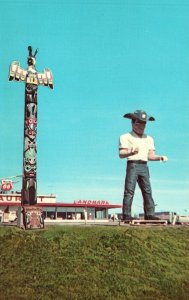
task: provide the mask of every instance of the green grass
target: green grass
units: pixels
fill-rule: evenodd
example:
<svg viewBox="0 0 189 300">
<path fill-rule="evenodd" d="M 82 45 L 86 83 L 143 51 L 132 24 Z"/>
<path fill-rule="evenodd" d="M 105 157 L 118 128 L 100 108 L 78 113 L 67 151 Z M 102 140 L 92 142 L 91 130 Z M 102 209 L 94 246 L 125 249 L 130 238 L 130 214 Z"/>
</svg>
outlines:
<svg viewBox="0 0 189 300">
<path fill-rule="evenodd" d="M 91 227 L 61 226 L 52 226 L 44 230 L 26 231 L 10 227 L 0 227 L 0 300 L 7 299 L 56 299 L 83 299 L 105 299 L 109 300 L 118 299 L 134 300 L 139 299 L 166 300 L 170 299 L 179 300 L 189 300 L 189 227 L 125 227 L 95 226 Z"/>
</svg>

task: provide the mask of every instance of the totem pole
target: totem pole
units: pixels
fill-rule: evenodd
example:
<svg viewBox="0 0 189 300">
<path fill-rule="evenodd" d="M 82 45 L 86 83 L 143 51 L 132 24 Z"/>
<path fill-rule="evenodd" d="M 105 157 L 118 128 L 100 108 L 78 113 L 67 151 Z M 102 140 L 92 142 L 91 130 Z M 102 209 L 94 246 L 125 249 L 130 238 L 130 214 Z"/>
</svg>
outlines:
<svg viewBox="0 0 189 300">
<path fill-rule="evenodd" d="M 22 194 L 21 201 L 22 206 L 26 208 L 27 213 L 25 214 L 27 219 L 28 213 L 28 209 L 25 207 L 33 206 L 37 204 L 37 180 L 36 176 L 37 172 L 37 146 L 36 142 L 37 132 L 37 97 L 38 85 L 43 85 L 53 89 L 52 74 L 50 70 L 46 68 L 43 73 L 38 73 L 36 70 L 36 56 L 38 52 L 37 49 L 33 55 L 32 52 L 32 48 L 30 45 L 28 48 L 29 53 L 27 61 L 28 66 L 27 70 L 22 69 L 18 61 L 13 61 L 10 67 L 9 76 L 9 81 L 15 80 L 25 82 L 25 99 L 24 122 L 24 132 L 23 167 Z M 30 221 L 31 215 L 26 222 Z"/>
</svg>

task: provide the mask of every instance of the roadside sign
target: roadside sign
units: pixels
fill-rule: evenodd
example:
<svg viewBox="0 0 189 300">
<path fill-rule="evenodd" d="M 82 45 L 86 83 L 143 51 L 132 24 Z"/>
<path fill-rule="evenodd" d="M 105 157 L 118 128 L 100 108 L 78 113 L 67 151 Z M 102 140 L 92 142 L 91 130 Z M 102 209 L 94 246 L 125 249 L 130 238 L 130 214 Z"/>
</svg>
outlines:
<svg viewBox="0 0 189 300">
<path fill-rule="evenodd" d="M 1 185 L 1 190 L 4 191 L 10 191 L 13 187 L 12 180 L 2 180 Z"/>
</svg>

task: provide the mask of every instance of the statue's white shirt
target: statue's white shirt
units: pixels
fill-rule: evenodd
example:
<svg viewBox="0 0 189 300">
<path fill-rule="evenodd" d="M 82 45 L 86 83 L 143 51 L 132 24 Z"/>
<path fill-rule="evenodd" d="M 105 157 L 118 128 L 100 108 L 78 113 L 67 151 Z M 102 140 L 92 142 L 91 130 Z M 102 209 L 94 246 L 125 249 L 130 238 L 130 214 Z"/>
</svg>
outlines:
<svg viewBox="0 0 189 300">
<path fill-rule="evenodd" d="M 119 141 L 119 149 L 121 148 L 128 149 L 129 152 L 131 152 L 136 148 L 140 149 L 138 150 L 140 151 L 136 154 L 128 157 L 127 159 L 130 160 L 139 160 L 148 161 L 148 156 L 149 150 L 155 150 L 154 142 L 153 138 L 149 136 L 144 134 L 142 137 L 139 137 L 136 133 L 132 131 L 132 132 L 121 135 Z"/>
</svg>

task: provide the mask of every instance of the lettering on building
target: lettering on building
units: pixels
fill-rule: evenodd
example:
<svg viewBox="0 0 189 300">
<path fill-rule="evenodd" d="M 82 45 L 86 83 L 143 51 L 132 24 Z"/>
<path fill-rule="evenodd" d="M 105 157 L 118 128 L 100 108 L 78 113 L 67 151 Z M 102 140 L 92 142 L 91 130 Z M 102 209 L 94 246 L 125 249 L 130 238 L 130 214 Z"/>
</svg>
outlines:
<svg viewBox="0 0 189 300">
<path fill-rule="evenodd" d="M 97 205 L 102 206 L 109 205 L 109 202 L 105 200 L 78 200 L 73 202 L 76 204 L 85 205 Z"/>
</svg>

